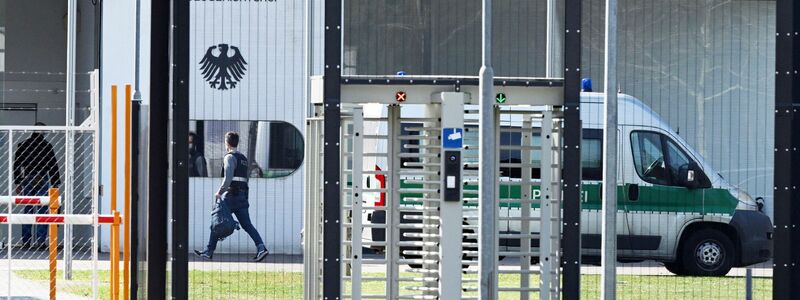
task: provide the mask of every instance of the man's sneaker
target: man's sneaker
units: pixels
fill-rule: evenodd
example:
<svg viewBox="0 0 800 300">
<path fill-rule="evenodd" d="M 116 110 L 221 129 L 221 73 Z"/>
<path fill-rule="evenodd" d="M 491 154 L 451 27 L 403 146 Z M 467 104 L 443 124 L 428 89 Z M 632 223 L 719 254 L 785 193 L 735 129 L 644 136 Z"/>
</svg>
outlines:
<svg viewBox="0 0 800 300">
<path fill-rule="evenodd" d="M 206 251 L 202 251 L 194 250 L 194 253 L 198 256 L 200 257 L 208 260 L 212 260 L 213 256 L 212 254 L 208 254 Z"/>
<path fill-rule="evenodd" d="M 262 249 L 264 250 L 259 251 L 253 259 L 255 262 L 259 262 L 263 260 L 269 253 L 270 252 L 266 249 Z"/>
</svg>

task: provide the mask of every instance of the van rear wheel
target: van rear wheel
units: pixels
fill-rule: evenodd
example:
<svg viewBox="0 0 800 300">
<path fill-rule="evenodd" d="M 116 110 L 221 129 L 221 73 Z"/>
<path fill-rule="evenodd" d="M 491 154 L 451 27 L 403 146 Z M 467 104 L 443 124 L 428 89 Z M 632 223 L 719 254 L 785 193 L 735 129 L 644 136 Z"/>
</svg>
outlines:
<svg viewBox="0 0 800 300">
<path fill-rule="evenodd" d="M 730 238 L 723 233 L 717 230 L 706 228 L 694 232 L 688 239 L 684 241 L 681 251 L 680 261 L 682 261 L 682 267 L 686 275 L 699 276 L 724 276 L 729 272 L 733 265 L 736 257 L 735 248 Z"/>
</svg>

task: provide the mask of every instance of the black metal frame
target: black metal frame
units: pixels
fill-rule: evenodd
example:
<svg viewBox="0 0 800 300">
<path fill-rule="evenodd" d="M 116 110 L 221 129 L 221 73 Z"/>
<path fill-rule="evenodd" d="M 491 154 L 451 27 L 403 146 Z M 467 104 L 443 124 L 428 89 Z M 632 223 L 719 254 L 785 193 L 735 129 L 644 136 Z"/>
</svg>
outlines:
<svg viewBox="0 0 800 300">
<path fill-rule="evenodd" d="M 351 75 L 349 76 L 341 76 L 341 84 L 350 85 L 452 85 L 457 89 L 461 86 L 479 86 L 479 76 L 440 77 L 422 76 L 373 76 Z M 509 78 L 495 77 L 494 81 L 494 86 L 533 87 L 556 87 L 563 86 L 563 81 L 559 78 Z"/>
<path fill-rule="evenodd" d="M 147 240 L 147 257 L 141 257 L 147 264 L 139 278 L 143 278 L 142 293 L 148 299 L 166 299 L 166 281 L 168 213 L 167 215 L 168 184 L 169 158 L 163 154 L 165 149 L 163 143 L 168 142 L 169 125 L 170 55 L 170 31 L 171 1 L 152 1 L 150 22 L 152 29 L 150 37 L 151 46 L 150 71 L 149 128 L 149 149 L 145 149 L 148 153 L 150 167 L 147 171 L 147 181 L 148 190 L 146 198 L 147 228 L 144 239 Z M 132 297 L 138 297 L 137 293 L 131 293 Z"/>
<path fill-rule="evenodd" d="M 564 137 L 563 162 L 563 233 L 561 242 L 563 254 L 562 262 L 563 272 L 562 284 L 563 300 L 580 300 L 581 234 L 580 230 L 581 216 L 581 176 L 580 147 L 582 128 L 579 109 L 580 105 L 581 77 L 581 52 L 582 0 L 565 0 L 564 53 Z"/>
<path fill-rule="evenodd" d="M 141 119 L 139 117 L 140 113 L 141 101 L 133 101 L 131 105 L 131 133 L 130 140 L 127 141 L 131 149 L 131 180 L 131 211 L 125 213 L 131 213 L 130 218 L 131 222 L 130 227 L 130 238 L 131 244 L 124 246 L 129 247 L 131 255 L 128 265 L 130 272 L 129 290 L 131 299 L 138 299 L 138 279 L 139 271 L 137 267 L 140 256 L 139 249 L 140 244 L 139 239 L 139 234 L 140 198 L 139 194 L 140 178 L 139 176 L 140 172 L 139 164 L 140 158 L 140 143 L 139 145 Z M 143 255 L 140 257 L 147 257 Z"/>
<path fill-rule="evenodd" d="M 173 40 L 172 67 L 173 73 L 172 84 L 173 88 L 172 111 L 172 122 L 173 128 L 171 138 L 173 147 L 172 152 L 172 245 L 172 299 L 188 299 L 188 236 L 189 212 L 188 197 L 189 193 L 188 152 L 189 114 L 189 74 L 190 66 L 189 49 L 190 41 L 189 22 L 190 12 L 189 0 L 173 0 Z"/>
<path fill-rule="evenodd" d="M 800 117 L 796 117 L 800 103 L 800 76 L 798 72 L 800 65 L 800 18 L 800 4 L 796 4 L 794 0 L 777 0 L 776 6 L 775 124 L 774 189 L 774 232 L 773 299 L 800 299 L 800 290 L 795 286 L 800 280 L 800 211 L 800 205 L 793 205 L 800 195 L 797 191 L 797 187 L 800 183 L 800 155 L 797 148 L 800 143 Z"/>
<path fill-rule="evenodd" d="M 340 211 L 341 205 L 340 180 L 340 167 L 341 85 L 342 12 L 342 0 L 326 0 L 324 18 L 324 84 L 323 88 L 324 124 L 323 197 L 323 299 L 341 299 L 341 232 Z"/>
</svg>

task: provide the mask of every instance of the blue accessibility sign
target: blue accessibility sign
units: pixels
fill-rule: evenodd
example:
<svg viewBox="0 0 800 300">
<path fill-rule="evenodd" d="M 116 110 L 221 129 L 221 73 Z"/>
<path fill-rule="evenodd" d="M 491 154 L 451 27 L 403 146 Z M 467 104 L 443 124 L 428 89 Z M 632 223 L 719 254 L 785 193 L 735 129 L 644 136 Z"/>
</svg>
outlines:
<svg viewBox="0 0 800 300">
<path fill-rule="evenodd" d="M 443 128 L 442 135 L 442 144 L 443 148 L 450 149 L 461 149 L 463 146 L 463 128 Z"/>
</svg>

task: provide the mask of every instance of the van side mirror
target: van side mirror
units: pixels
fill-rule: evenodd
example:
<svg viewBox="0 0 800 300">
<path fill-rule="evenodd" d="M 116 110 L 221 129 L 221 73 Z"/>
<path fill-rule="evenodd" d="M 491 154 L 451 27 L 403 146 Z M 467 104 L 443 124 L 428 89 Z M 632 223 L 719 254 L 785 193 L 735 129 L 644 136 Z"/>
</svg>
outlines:
<svg viewBox="0 0 800 300">
<path fill-rule="evenodd" d="M 710 185 L 709 181 L 705 175 L 702 171 L 697 163 L 692 162 L 680 168 L 682 169 L 679 175 L 680 176 L 680 180 L 684 180 L 683 185 L 686 187 L 691 189 L 708 187 Z"/>
</svg>

